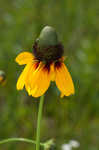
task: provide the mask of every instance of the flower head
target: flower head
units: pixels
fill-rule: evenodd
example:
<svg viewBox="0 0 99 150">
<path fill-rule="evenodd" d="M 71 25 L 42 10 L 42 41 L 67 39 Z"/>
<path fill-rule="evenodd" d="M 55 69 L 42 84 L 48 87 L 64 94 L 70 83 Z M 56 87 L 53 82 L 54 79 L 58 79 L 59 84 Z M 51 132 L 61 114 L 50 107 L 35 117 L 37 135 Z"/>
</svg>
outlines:
<svg viewBox="0 0 99 150">
<path fill-rule="evenodd" d="M 62 145 L 62 150 L 72 150 L 72 148 L 76 148 L 80 147 L 80 143 L 78 141 L 74 140 L 70 140 L 69 143 L 65 144 Z"/>
<path fill-rule="evenodd" d="M 61 43 L 58 40 L 56 32 L 53 27 L 46 26 L 41 32 L 40 36 L 39 37 L 36 41 L 33 46 L 33 53 L 27 52 L 23 52 L 19 54 L 16 58 L 16 62 L 20 65 L 26 65 L 17 82 L 17 88 L 18 90 L 22 90 L 25 85 L 25 87 L 29 95 L 31 95 L 34 97 L 38 97 L 42 95 L 46 92 L 50 85 L 51 80 L 52 81 L 55 81 L 57 86 L 61 92 L 61 96 L 68 96 L 72 94 L 74 94 L 74 87 L 72 79 L 68 70 L 64 63 L 63 52 L 63 47 Z"/>
</svg>

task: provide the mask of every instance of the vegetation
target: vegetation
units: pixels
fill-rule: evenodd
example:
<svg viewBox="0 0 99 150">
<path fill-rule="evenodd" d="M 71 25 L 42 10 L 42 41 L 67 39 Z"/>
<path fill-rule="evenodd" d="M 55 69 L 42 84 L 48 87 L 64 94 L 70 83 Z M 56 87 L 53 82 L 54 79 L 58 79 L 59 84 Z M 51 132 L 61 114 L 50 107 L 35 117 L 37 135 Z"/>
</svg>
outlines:
<svg viewBox="0 0 99 150">
<path fill-rule="evenodd" d="M 5 139 L 11 137 L 20 137 L 32 139 L 34 140 L 36 136 L 37 118 L 38 106 L 39 102 L 39 98 L 36 99 L 32 97 L 29 97 L 26 91 L 16 91 L 16 85 L 17 79 L 22 70 L 23 67 L 19 67 L 15 62 L 15 58 L 20 52 L 24 50 L 32 52 L 33 43 L 38 36 L 41 30 L 45 25 L 49 25 L 54 27 L 58 33 L 60 40 L 64 44 L 65 54 L 66 58 L 65 63 L 69 70 L 72 76 L 74 83 L 76 91 L 75 96 L 65 97 L 62 100 L 59 96 L 60 94 L 54 83 L 52 83 L 45 96 L 45 101 L 44 106 L 42 123 L 41 130 L 41 136 L 42 142 L 50 139 L 51 137 L 55 139 L 56 146 L 57 150 L 60 150 L 60 146 L 65 143 L 72 139 L 79 141 L 80 145 L 79 150 L 99 150 L 99 82 L 99 58 L 98 60 L 99 52 L 99 37 L 98 33 L 99 29 L 99 1 L 97 0 L 94 1 L 90 0 L 48 0 L 5 0 L 7 1 L 2 0 L 0 3 L 0 70 L 5 71 L 7 80 L 5 84 L 0 86 L 0 115 L 1 113 L 0 122 L 0 140 Z M 22 142 L 14 142 L 0 145 L 0 150 L 31 150 L 35 149 L 34 145 Z"/>
</svg>

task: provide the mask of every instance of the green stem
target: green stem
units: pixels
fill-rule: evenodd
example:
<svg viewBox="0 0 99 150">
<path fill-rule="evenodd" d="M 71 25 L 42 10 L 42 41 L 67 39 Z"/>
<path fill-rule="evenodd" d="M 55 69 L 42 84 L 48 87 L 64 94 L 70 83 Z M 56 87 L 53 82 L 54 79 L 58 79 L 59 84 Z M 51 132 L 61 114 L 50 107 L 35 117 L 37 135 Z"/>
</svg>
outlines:
<svg viewBox="0 0 99 150">
<path fill-rule="evenodd" d="M 40 98 L 40 101 L 38 114 L 37 127 L 36 140 L 36 150 L 39 150 L 40 146 L 40 129 L 41 125 L 42 113 L 44 100 L 44 96 L 43 94 Z"/>
<path fill-rule="evenodd" d="M 29 143 L 36 144 L 36 141 L 30 140 L 31 139 L 21 138 L 7 138 L 9 139 L 5 139 L 1 141 L 0 140 L 0 144 L 4 144 L 10 142 L 15 142 L 19 141 L 20 142 L 24 142 Z M 44 146 L 44 144 L 42 143 L 39 144 L 42 146 Z"/>
</svg>

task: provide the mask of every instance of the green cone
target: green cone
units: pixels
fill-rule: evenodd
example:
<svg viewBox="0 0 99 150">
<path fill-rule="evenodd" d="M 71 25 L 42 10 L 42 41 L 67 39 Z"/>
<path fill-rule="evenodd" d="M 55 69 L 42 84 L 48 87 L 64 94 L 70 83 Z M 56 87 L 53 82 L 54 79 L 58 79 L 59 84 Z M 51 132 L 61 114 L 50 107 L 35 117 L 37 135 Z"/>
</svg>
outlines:
<svg viewBox="0 0 99 150">
<path fill-rule="evenodd" d="M 33 52 L 35 57 L 39 60 L 46 62 L 52 62 L 57 60 L 62 57 L 63 53 L 63 47 L 61 43 L 58 39 L 57 33 L 56 32 L 54 28 L 49 26 L 47 26 L 43 28 L 38 38 L 37 40 L 36 38 L 36 41 L 33 46 Z"/>
<path fill-rule="evenodd" d="M 38 37 L 37 41 L 38 45 L 40 48 L 40 49 L 50 47 L 48 46 L 53 46 L 58 44 L 59 43 L 58 39 L 57 34 L 54 28 L 49 26 L 45 26 L 42 30 L 39 37 Z"/>
</svg>

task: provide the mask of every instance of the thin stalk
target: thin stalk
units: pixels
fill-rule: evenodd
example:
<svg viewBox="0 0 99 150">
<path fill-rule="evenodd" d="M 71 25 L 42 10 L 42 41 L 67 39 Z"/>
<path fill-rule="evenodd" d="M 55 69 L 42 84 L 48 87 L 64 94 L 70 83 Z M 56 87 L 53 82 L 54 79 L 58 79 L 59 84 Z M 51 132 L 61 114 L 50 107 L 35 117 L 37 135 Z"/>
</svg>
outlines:
<svg viewBox="0 0 99 150">
<path fill-rule="evenodd" d="M 44 100 L 44 96 L 43 94 L 40 98 L 40 101 L 38 115 L 37 126 L 36 139 L 36 150 L 39 150 L 40 148 L 40 129 L 41 125 L 42 113 Z"/>
<path fill-rule="evenodd" d="M 10 138 L 6 139 L 2 140 L 1 139 L 0 144 L 4 144 L 10 142 L 19 142 L 17 141 L 21 142 L 24 142 L 33 144 L 37 144 L 35 143 L 37 142 L 29 139 L 23 138 Z M 39 144 L 42 146 L 44 146 L 44 144 L 42 143 Z"/>
</svg>

